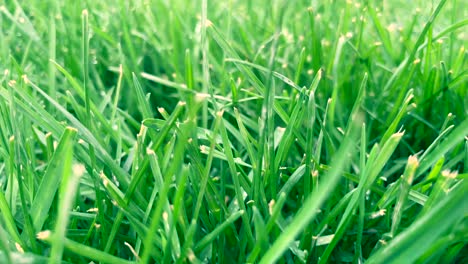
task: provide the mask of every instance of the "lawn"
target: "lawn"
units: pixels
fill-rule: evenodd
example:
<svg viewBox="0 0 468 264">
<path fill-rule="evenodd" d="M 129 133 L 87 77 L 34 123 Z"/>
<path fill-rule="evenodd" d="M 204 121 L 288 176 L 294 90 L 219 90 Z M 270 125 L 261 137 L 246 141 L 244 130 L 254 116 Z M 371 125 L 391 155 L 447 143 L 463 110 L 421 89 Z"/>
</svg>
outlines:
<svg viewBox="0 0 468 264">
<path fill-rule="evenodd" d="M 444 263 L 468 263 L 468 52 L 468 11 L 464 0 L 403 1 L 351 0 L 304 1 L 300 0 L 168 0 L 102 1 L 0 0 L 0 263 Z"/>
</svg>

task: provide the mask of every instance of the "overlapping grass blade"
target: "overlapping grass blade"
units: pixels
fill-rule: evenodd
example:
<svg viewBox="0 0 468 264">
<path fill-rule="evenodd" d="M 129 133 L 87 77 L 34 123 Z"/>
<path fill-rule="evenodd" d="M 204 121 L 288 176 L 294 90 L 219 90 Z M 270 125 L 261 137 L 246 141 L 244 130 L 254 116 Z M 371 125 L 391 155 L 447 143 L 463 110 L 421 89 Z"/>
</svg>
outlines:
<svg viewBox="0 0 468 264">
<path fill-rule="evenodd" d="M 304 202 L 301 208 L 295 216 L 293 220 L 273 244 L 260 261 L 260 263 L 271 263 L 277 260 L 294 240 L 295 238 L 316 215 L 319 208 L 329 194 L 331 190 L 335 187 L 339 180 L 343 169 L 347 166 L 347 157 L 353 147 L 354 140 L 356 139 L 357 133 L 360 123 L 357 119 L 350 122 L 350 128 L 348 133 L 345 137 L 339 149 L 332 160 L 333 168 L 324 175 L 324 179 L 319 189 L 311 194 Z"/>
<path fill-rule="evenodd" d="M 429 211 L 426 215 L 415 222 L 409 227 L 368 259 L 366 263 L 387 263 L 413 262 L 425 253 L 438 238 L 448 229 L 461 219 L 466 216 L 466 210 L 459 210 L 459 205 L 468 203 L 468 199 L 466 195 L 468 191 L 468 181 L 461 181 L 456 187 L 452 189 L 448 195 Z M 431 229 L 431 233 L 426 231 Z"/>
<path fill-rule="evenodd" d="M 34 198 L 33 203 L 31 206 L 30 212 L 34 225 L 35 230 L 39 231 L 42 230 L 43 225 L 49 215 L 49 212 L 59 187 L 64 178 L 63 177 L 64 173 L 70 173 L 64 166 L 64 157 L 70 153 L 77 133 L 77 130 L 73 128 L 66 128 L 58 143 L 47 169 L 42 177 L 37 194 Z"/>
</svg>

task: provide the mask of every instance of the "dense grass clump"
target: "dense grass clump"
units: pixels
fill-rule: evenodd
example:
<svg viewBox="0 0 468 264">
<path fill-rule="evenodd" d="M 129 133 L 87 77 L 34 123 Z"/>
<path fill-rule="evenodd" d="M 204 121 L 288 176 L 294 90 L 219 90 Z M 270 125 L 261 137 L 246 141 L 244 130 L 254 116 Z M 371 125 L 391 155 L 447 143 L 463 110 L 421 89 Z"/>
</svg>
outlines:
<svg viewBox="0 0 468 264">
<path fill-rule="evenodd" d="M 468 263 L 468 124 L 467 11 L 462 0 L 422 1 L 309 1 L 287 0 L 270 1 L 146 0 L 127 1 L 0 1 L 0 263 L 297 263 Z"/>
</svg>

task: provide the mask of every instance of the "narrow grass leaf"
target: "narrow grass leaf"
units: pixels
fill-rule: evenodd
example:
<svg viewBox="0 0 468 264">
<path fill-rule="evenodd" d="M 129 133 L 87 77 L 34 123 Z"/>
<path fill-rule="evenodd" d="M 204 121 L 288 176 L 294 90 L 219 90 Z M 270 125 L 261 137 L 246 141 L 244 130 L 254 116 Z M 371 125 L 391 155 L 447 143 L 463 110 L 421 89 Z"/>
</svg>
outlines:
<svg viewBox="0 0 468 264">
<path fill-rule="evenodd" d="M 350 125 L 351 127 L 348 134 L 345 137 L 340 147 L 332 160 L 333 167 L 324 175 L 323 180 L 319 189 L 311 194 L 304 202 L 301 208 L 288 226 L 273 244 L 260 261 L 261 264 L 274 263 L 284 252 L 297 236 L 316 215 L 319 208 L 328 196 L 331 190 L 335 187 L 339 180 L 342 172 L 348 164 L 348 156 L 353 146 L 354 141 L 358 135 L 357 131 L 361 125 L 358 120 L 352 120 Z"/>
<path fill-rule="evenodd" d="M 58 143 L 48 167 L 43 176 L 36 195 L 30 209 L 30 213 L 36 230 L 41 230 L 45 221 L 48 216 L 48 213 L 52 205 L 53 201 L 61 182 L 63 181 L 63 173 L 66 173 L 64 165 L 64 157 L 66 157 L 67 153 L 71 152 L 71 147 L 74 143 L 77 132 L 77 130 L 73 128 L 66 128 Z"/>
<path fill-rule="evenodd" d="M 73 141 L 66 141 L 66 144 L 63 149 L 60 158 L 63 165 L 61 165 L 61 169 L 54 172 L 62 178 L 60 185 L 59 197 L 58 214 L 53 237 L 51 241 L 51 251 L 49 263 L 59 263 L 62 258 L 64 245 L 64 240 L 66 236 L 68 225 L 70 221 L 70 212 L 74 204 L 75 195 L 78 187 L 80 178 L 84 171 L 77 171 L 80 169 L 75 168 L 76 172 L 72 170 L 73 162 Z M 67 128 L 66 131 L 74 131 L 75 135 L 77 131 L 72 128 Z M 58 185 L 58 182 L 51 179 L 45 179 Z M 54 193 L 56 191 L 50 190 L 45 191 Z"/>
<path fill-rule="evenodd" d="M 92 260 L 105 263 L 126 264 L 137 263 L 135 262 L 129 261 L 103 252 L 97 249 L 82 244 L 66 238 L 63 241 L 63 246 L 66 250 L 71 252 L 79 256 L 91 259 Z M 52 243 L 52 237 L 54 237 L 53 233 L 49 231 L 43 231 L 38 234 L 38 239 L 45 241 L 45 242 Z"/>
<path fill-rule="evenodd" d="M 390 263 L 413 262 L 425 253 L 438 238 L 449 228 L 461 219 L 466 216 L 466 210 L 460 210 L 459 205 L 468 203 L 468 198 L 466 194 L 468 191 L 468 181 L 462 181 L 456 187 L 452 189 L 448 195 L 429 211 L 426 215 L 419 219 L 404 231 L 368 259 L 366 263 Z M 427 230 L 431 230 L 429 233 Z"/>
</svg>

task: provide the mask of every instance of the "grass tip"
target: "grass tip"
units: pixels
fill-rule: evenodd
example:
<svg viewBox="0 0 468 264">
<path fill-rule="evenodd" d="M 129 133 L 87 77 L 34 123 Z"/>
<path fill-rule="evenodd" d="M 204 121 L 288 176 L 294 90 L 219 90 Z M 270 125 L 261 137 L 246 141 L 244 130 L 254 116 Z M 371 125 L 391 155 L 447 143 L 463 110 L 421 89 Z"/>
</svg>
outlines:
<svg viewBox="0 0 468 264">
<path fill-rule="evenodd" d="M 97 208 L 91 208 L 86 211 L 86 212 L 91 213 L 98 213 L 99 211 L 99 209 Z"/>
<path fill-rule="evenodd" d="M 337 129 L 343 136 L 345 133 L 345 132 L 341 127 L 337 127 Z"/>
<path fill-rule="evenodd" d="M 141 137 L 145 135 L 143 134 L 145 134 L 147 130 L 147 125 L 146 127 L 143 123 L 143 125 L 141 125 L 139 133 L 138 132 L 137 137 Z"/>
<path fill-rule="evenodd" d="M 206 19 L 205 23 L 205 27 L 208 28 L 213 26 L 213 22 L 207 19 Z"/>
<path fill-rule="evenodd" d="M 384 216 L 385 216 L 386 212 L 386 209 L 380 209 L 379 211 L 375 212 L 372 213 L 369 218 L 372 219 L 378 218 Z"/>
<path fill-rule="evenodd" d="M 454 171 L 453 172 L 449 170 L 445 170 L 441 172 L 442 176 L 447 178 L 452 179 L 456 178 L 456 177 L 458 174 L 458 172 Z"/>
<path fill-rule="evenodd" d="M 408 164 L 411 166 L 417 166 L 415 167 L 419 166 L 419 161 L 417 157 L 413 155 L 412 155 L 410 156 L 409 156 L 408 160 Z"/>
<path fill-rule="evenodd" d="M 78 164 L 73 164 L 72 168 L 73 174 L 74 176 L 79 178 L 80 177 L 85 174 L 86 169 L 84 165 L 80 163 L 76 163 Z"/>
<path fill-rule="evenodd" d="M 205 145 L 200 145 L 199 148 L 200 148 L 200 152 L 203 153 L 207 153 L 207 146 Z"/>
<path fill-rule="evenodd" d="M 196 257 L 192 249 L 189 249 L 189 251 L 187 255 L 187 259 L 188 258 L 191 263 L 192 261 L 192 263 L 196 261 Z"/>
<path fill-rule="evenodd" d="M 88 11 L 89 10 L 86 9 L 82 10 L 82 15 L 83 17 L 87 17 L 88 15 Z"/>
<path fill-rule="evenodd" d="M 274 199 L 272 199 L 268 204 L 269 210 L 269 214 L 271 215 L 273 214 L 273 210 L 274 206 L 276 203 Z"/>
<path fill-rule="evenodd" d="M 379 242 L 380 244 L 385 246 L 386 244 L 387 246 L 387 241 L 384 239 L 380 239 Z"/>
<path fill-rule="evenodd" d="M 124 244 L 124 245 L 128 247 L 131 252 L 137 260 L 138 261 L 140 261 L 140 258 L 135 250 L 129 243 L 125 241 Z"/>
<path fill-rule="evenodd" d="M 395 133 L 390 137 L 393 138 L 400 138 L 404 135 L 404 131 L 402 131 L 400 132 Z"/>
<path fill-rule="evenodd" d="M 77 132 L 78 130 L 76 128 L 69 126 L 68 125 L 65 129 L 70 131 Z"/>
<path fill-rule="evenodd" d="M 14 135 L 10 136 L 9 141 L 9 142 L 13 142 L 15 140 L 15 136 Z"/>
<path fill-rule="evenodd" d="M 42 240 L 46 240 L 50 238 L 52 234 L 50 230 L 47 230 L 39 232 L 36 236 L 37 239 Z"/>
<path fill-rule="evenodd" d="M 406 101 L 406 103 L 407 103 L 413 99 L 414 98 L 414 94 L 412 92 L 408 97 Z"/>
<path fill-rule="evenodd" d="M 29 84 L 30 82 L 26 74 L 23 74 L 21 77 L 25 83 L 25 84 Z"/>
<path fill-rule="evenodd" d="M 24 249 L 23 248 L 19 243 L 15 242 L 15 248 L 16 248 L 18 252 L 23 253 L 21 254 L 25 253 Z"/>
<path fill-rule="evenodd" d="M 104 171 L 101 171 L 100 176 L 100 177 L 102 181 L 104 186 L 107 187 L 109 185 L 109 181 L 108 179 L 103 172 Z"/>
<path fill-rule="evenodd" d="M 205 100 L 209 97 L 209 94 L 205 93 L 197 93 L 195 96 L 195 101 L 199 103 L 204 101 Z"/>
</svg>

